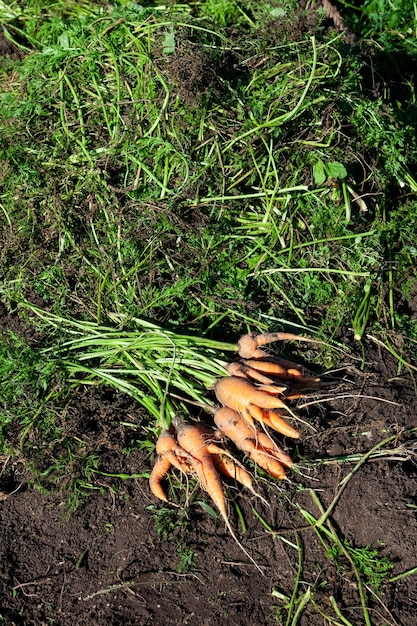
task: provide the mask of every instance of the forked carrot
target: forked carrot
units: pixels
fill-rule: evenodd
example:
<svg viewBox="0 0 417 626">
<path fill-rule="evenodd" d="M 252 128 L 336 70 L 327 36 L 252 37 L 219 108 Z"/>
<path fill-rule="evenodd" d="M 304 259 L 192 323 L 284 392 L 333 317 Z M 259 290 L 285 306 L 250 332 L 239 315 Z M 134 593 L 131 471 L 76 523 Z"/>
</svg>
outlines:
<svg viewBox="0 0 417 626">
<path fill-rule="evenodd" d="M 177 431 L 177 437 L 179 445 L 190 455 L 190 462 L 197 474 L 201 484 L 205 488 L 227 522 L 230 525 L 227 515 L 225 498 L 221 481 L 210 454 L 207 449 L 207 439 L 208 435 L 213 433 L 203 424 L 187 424 L 177 418 L 173 418 L 173 423 Z"/>
<path fill-rule="evenodd" d="M 287 408 L 283 401 L 266 392 L 258 390 L 255 386 L 248 381 L 238 377 L 229 376 L 220 379 L 215 383 L 214 388 L 217 398 L 221 403 L 230 408 L 235 408 L 228 403 L 240 404 L 247 407 L 253 404 L 263 408 Z"/>
<path fill-rule="evenodd" d="M 266 454 L 260 450 L 254 448 L 248 455 L 251 460 L 256 464 L 263 468 L 270 474 L 276 478 L 283 481 L 286 477 L 285 470 L 282 464 L 273 457 Z"/>
<path fill-rule="evenodd" d="M 269 504 L 261 495 L 257 493 L 253 486 L 252 476 L 245 469 L 239 465 L 231 458 L 222 454 L 212 454 L 213 461 L 216 468 L 221 474 L 238 482 L 251 492 L 256 497 L 261 499 L 265 505 L 269 506 Z"/>
<path fill-rule="evenodd" d="M 223 407 L 216 412 L 214 416 L 214 421 L 220 432 L 230 438 L 238 448 L 247 454 L 252 460 L 278 478 L 282 479 L 286 476 L 283 466 L 292 467 L 292 461 L 290 456 L 267 435 L 256 428 L 251 427 L 237 412 L 225 407 Z"/>
<path fill-rule="evenodd" d="M 220 473 L 227 477 L 235 480 L 253 492 L 253 483 L 250 474 L 243 468 L 238 465 L 231 459 L 227 456 L 215 453 L 211 455 L 216 468 Z"/>
<path fill-rule="evenodd" d="M 230 376 L 218 380 L 214 386 L 216 396 L 220 403 L 236 411 L 242 415 L 246 421 L 253 425 L 253 420 L 262 421 L 262 413 L 261 409 L 269 409 L 280 408 L 292 413 L 283 401 L 279 398 L 264 391 L 259 390 L 247 380 L 237 377 Z"/>
<path fill-rule="evenodd" d="M 274 380 L 262 374 L 261 372 L 254 368 L 247 366 L 247 362 L 243 363 L 234 362 L 227 364 L 226 368 L 230 376 L 234 376 L 244 378 L 250 378 L 255 381 L 264 384 L 273 384 Z"/>
<path fill-rule="evenodd" d="M 290 456 L 284 451 L 282 447 L 272 440 L 270 436 L 265 433 L 259 430 L 256 435 L 256 447 L 263 452 L 269 456 L 273 457 L 283 465 L 289 468 L 293 467 L 293 462 Z"/>
<path fill-rule="evenodd" d="M 156 451 L 158 455 L 163 456 L 169 460 L 170 464 L 180 471 L 184 471 L 184 464 L 179 457 L 184 457 L 185 453 L 180 448 L 174 436 L 167 430 L 163 429 L 160 434 L 156 443 Z"/>
<path fill-rule="evenodd" d="M 274 430 L 285 436 L 296 439 L 300 437 L 299 431 L 292 427 L 281 415 L 279 411 L 275 410 L 261 409 L 262 416 L 258 421 L 262 422 L 266 425 L 271 427 Z"/>
<path fill-rule="evenodd" d="M 196 424 L 188 424 L 174 416 L 172 422 L 176 429 L 178 443 L 190 456 L 190 461 L 201 485 L 207 492 L 220 512 L 223 519 L 229 532 L 240 548 L 263 575 L 262 570 L 256 562 L 239 541 L 233 530 L 227 514 L 226 500 L 221 479 L 210 454 L 207 449 L 207 437 L 213 435 L 213 432 L 204 425 L 200 423 Z"/>
</svg>

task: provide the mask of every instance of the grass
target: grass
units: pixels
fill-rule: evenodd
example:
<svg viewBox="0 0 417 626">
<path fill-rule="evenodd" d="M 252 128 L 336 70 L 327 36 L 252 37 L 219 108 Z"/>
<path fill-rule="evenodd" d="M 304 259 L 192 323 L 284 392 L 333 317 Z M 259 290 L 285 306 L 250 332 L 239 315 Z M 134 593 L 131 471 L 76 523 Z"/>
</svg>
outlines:
<svg viewBox="0 0 417 626">
<path fill-rule="evenodd" d="M 328 557 L 339 567 L 340 557 L 344 558 L 346 566 L 350 567 L 355 577 L 363 616 L 364 623 L 370 626 L 371 620 L 368 605 L 367 589 L 369 584 L 372 588 L 371 593 L 376 594 L 382 584 L 387 581 L 394 564 L 385 557 L 378 556 L 378 551 L 370 546 L 359 548 L 353 548 L 345 538 L 341 538 L 331 522 L 327 519 L 324 526 L 320 520 L 328 518 L 316 493 L 312 489 L 311 493 L 312 499 L 321 513 L 321 518 L 317 519 L 304 509 L 300 507 L 300 512 L 314 530 Z M 332 596 L 328 599 L 337 616 L 342 618 L 344 624 L 352 624 L 346 617 L 342 617 L 340 610 Z M 323 614 L 320 608 L 319 613 Z"/>
<path fill-rule="evenodd" d="M 402 169 L 412 157 L 411 129 L 398 130 L 395 120 L 384 112 L 382 130 L 379 113 L 388 107 L 381 101 L 374 102 L 353 88 L 359 60 L 352 56 L 342 63 L 340 36 L 321 41 L 311 38 L 271 48 L 270 58 L 260 63 L 259 42 L 254 38 L 248 57 L 255 66 L 252 72 L 243 61 L 239 82 L 212 83 L 199 108 L 187 106 L 177 89 L 196 90 L 200 85 L 176 85 L 168 71 L 173 57 L 162 45 L 169 31 L 187 60 L 193 36 L 204 52 L 200 69 L 204 71 L 211 51 L 222 73 L 222 57 L 228 54 L 242 55 L 240 42 L 228 41 L 221 28 L 209 29 L 204 11 L 199 22 L 179 21 L 178 13 L 161 22 L 157 10 L 143 9 L 145 20 L 139 24 L 133 10 L 120 6 L 98 20 L 93 14 L 73 21 L 55 15 L 40 26 L 34 53 L 17 66 L 21 75 L 4 94 L 6 143 L 3 154 L 8 172 L 5 191 L 16 190 L 3 206 L 8 226 L 19 223 L 18 233 L 3 254 L 8 261 L 4 296 L 18 299 L 32 290 L 63 315 L 75 307 L 74 294 L 87 315 L 101 318 L 104 309 L 184 322 L 200 318 L 203 330 L 217 321 L 228 302 L 243 302 L 227 309 L 236 327 L 248 313 L 250 301 L 275 292 L 277 299 L 265 312 L 276 315 L 278 306 L 286 310 L 286 316 L 307 325 L 305 310 L 313 299 L 319 306 L 343 308 L 330 330 L 349 321 L 364 286 L 371 280 L 375 300 L 379 294 L 381 315 L 390 304 L 381 300 L 384 282 L 380 269 L 389 261 L 387 247 L 399 232 L 386 235 L 382 202 L 375 206 L 382 188 L 395 178 L 403 183 Z M 386 155 L 374 175 L 364 164 L 367 157 L 343 151 L 343 125 L 352 124 L 350 145 L 364 135 L 372 151 L 387 143 Z M 17 276 L 13 271 L 13 251 L 29 250 L 32 241 L 40 244 L 47 238 L 44 259 L 30 257 Z M 363 197 L 355 172 L 357 161 L 363 161 L 366 211 L 351 198 L 347 189 Z M 331 101 L 333 110 L 332 127 L 321 130 L 321 117 Z M 41 130 L 45 117 L 53 122 L 46 142 Z M 133 216 L 143 202 L 145 207 L 139 229 Z M 398 231 L 404 220 L 390 216 L 389 227 Z M 28 185 L 36 202 L 26 211 Z M 7 119 L 13 120 L 13 139 L 7 129 Z M 228 129 L 221 144 L 218 137 L 226 123 Z M 19 141 L 16 145 L 16 119 L 20 122 Z M 412 266 L 410 257 L 402 271 L 406 274 Z M 339 163 L 336 179 L 330 166 Z M 341 180 L 341 189 L 332 186 L 332 180 Z M 200 222 L 196 229 L 191 217 L 194 213 Z M 413 222 L 409 228 L 410 245 L 414 229 Z M 128 189 L 122 197 L 114 189 Z"/>
<path fill-rule="evenodd" d="M 360 605 L 362 611 L 364 623 L 370 625 L 371 621 L 369 613 L 367 593 L 376 597 L 381 586 L 390 581 L 390 577 L 394 564 L 386 557 L 380 556 L 377 549 L 371 546 L 366 546 L 362 548 L 354 548 L 346 539 L 341 537 L 329 521 L 324 528 L 315 517 L 305 509 L 300 506 L 300 512 L 314 531 L 328 559 L 333 562 L 342 577 L 352 570 L 356 580 Z M 294 626 L 299 623 L 303 613 L 309 608 L 309 615 L 315 614 L 324 617 L 325 623 L 353 625 L 359 619 L 357 615 L 352 623 L 343 613 L 334 597 L 329 591 L 330 583 L 325 577 L 325 571 L 320 574 L 320 582 L 310 582 L 308 573 L 303 570 L 304 556 L 298 533 L 296 533 L 296 544 L 292 546 L 296 551 L 297 568 L 291 595 L 276 587 L 272 589 L 272 595 L 279 603 L 276 609 L 278 622 L 290 626 Z M 324 512 L 316 493 L 313 489 L 311 493 L 313 501 L 318 505 L 322 515 Z"/>
<path fill-rule="evenodd" d="M 151 455 L 158 427 L 168 426 L 173 413 L 210 409 L 209 387 L 224 371 L 224 362 L 235 349 L 236 338 L 249 330 L 285 329 L 313 334 L 329 343 L 345 328 L 358 341 L 368 337 L 398 360 L 398 370 L 415 371 L 416 320 L 409 308 L 416 293 L 416 96 L 409 61 L 415 61 L 416 3 L 404 0 L 395 9 L 390 2 L 337 3 L 344 19 L 362 39 L 353 45 L 327 26 L 323 15 L 312 30 L 304 26 L 298 3 L 213 2 L 141 5 L 117 0 L 105 7 L 91 2 L 21 0 L 8 7 L 0 1 L 0 23 L 13 55 L 2 59 L 0 70 L 0 300 L 4 310 L 18 319 L 22 333 L 2 332 L 0 348 L 0 454 L 19 454 L 26 460 L 38 488 L 63 488 L 70 511 L 98 487 L 97 476 L 127 481 L 133 475 L 107 472 L 85 433 L 75 432 L 71 417 L 73 397 L 88 385 L 129 394 L 142 407 L 137 422 L 116 422 L 124 436 L 124 455 L 139 449 Z M 376 592 L 389 573 L 371 547 L 354 548 L 324 523 L 320 525 L 321 540 L 329 542 L 327 556 L 336 563 L 346 558 L 356 576 L 359 591 L 369 582 Z M 297 624 L 306 606 L 319 606 L 336 623 L 351 623 L 331 595 L 326 609 L 316 601 L 324 589 L 301 585 L 303 553 L 297 545 L 298 569 L 291 594 L 284 593 L 286 624 Z M 332 368 L 338 361 L 338 353 L 328 348 L 305 354 L 320 367 Z M 194 554 L 179 543 L 179 572 L 194 565 Z M 360 598 L 365 623 L 369 623 L 365 590 Z M 308 524 L 317 528 L 317 522 L 306 512 Z M 371 567 L 369 576 L 362 567 L 361 559 Z"/>
<path fill-rule="evenodd" d="M 164 507 L 155 509 L 154 505 L 149 505 L 148 510 L 153 514 L 156 533 L 165 541 L 170 541 L 174 543 L 176 547 L 176 553 L 178 557 L 178 562 L 176 570 L 179 574 L 189 573 L 196 564 L 196 551 L 186 544 L 186 533 L 189 528 L 189 521 L 186 517 L 183 509 L 176 509 Z"/>
<path fill-rule="evenodd" d="M 309 503 L 305 507 L 298 502 L 297 494 L 292 496 L 292 505 L 296 507 L 307 526 L 300 524 L 291 530 L 291 539 L 288 538 L 288 530 L 275 531 L 255 508 L 253 512 L 267 532 L 277 540 L 284 543 L 286 551 L 291 550 L 292 560 L 296 565 L 294 580 L 289 581 L 289 585 L 272 587 L 272 595 L 276 600 L 276 614 L 278 623 L 294 626 L 300 623 L 303 614 L 307 612 L 310 620 L 316 615 L 323 617 L 325 623 L 350 626 L 359 622 L 358 609 L 362 612 L 363 623 L 369 625 L 373 623 L 369 607 L 370 599 L 375 600 L 386 610 L 379 598 L 379 594 L 384 587 L 397 580 L 397 576 L 391 576 L 395 565 L 388 557 L 380 555 L 380 546 L 371 546 L 355 547 L 344 537 L 331 520 L 331 516 L 344 488 L 369 459 L 406 460 L 413 451 L 401 448 L 392 450 L 387 446 L 397 437 L 389 437 L 365 454 L 332 460 L 341 466 L 355 462 L 353 469 L 346 474 L 339 484 L 339 490 L 326 510 L 320 499 L 319 490 L 307 489 Z M 318 561 L 317 551 L 313 554 L 320 572 L 314 571 L 314 577 L 306 568 L 304 550 L 306 544 L 315 545 L 310 535 L 311 530 L 315 533 L 318 543 L 313 550 L 322 550 L 326 558 L 332 563 L 341 579 L 351 580 L 352 574 L 356 580 L 357 600 L 348 611 L 342 611 L 330 590 L 332 583 L 327 579 L 328 571 L 322 560 Z M 415 575 L 415 567 L 403 573 L 404 577 Z M 320 459 L 315 463 L 330 462 L 329 459 Z M 313 507 L 319 512 L 318 516 L 310 511 Z M 386 619 L 393 619 L 390 613 L 386 611 Z"/>
</svg>

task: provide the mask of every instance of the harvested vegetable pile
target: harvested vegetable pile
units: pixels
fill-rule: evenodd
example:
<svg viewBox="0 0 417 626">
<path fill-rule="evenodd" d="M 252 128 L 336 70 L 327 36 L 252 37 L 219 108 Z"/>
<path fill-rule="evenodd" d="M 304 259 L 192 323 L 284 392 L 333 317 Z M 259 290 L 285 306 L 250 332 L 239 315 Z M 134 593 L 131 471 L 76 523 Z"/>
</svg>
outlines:
<svg viewBox="0 0 417 626">
<path fill-rule="evenodd" d="M 66 355 L 63 362 L 74 384 L 95 384 L 102 382 L 134 397 L 157 422 L 149 427 L 158 434 L 155 463 L 150 475 L 150 489 L 154 496 L 165 503 L 169 502 L 162 482 L 172 468 L 184 475 L 193 477 L 208 494 L 223 518 L 230 533 L 251 561 L 257 565 L 239 542 L 228 519 L 225 489 L 222 478 L 234 479 L 258 498 L 250 473 L 244 466 L 244 460 L 237 457 L 242 453 L 274 479 L 284 480 L 288 469 L 292 468 L 292 459 L 271 435 L 271 430 L 291 439 L 299 439 L 300 433 L 291 422 L 299 419 L 289 406 L 290 402 L 322 387 L 322 378 L 312 376 L 300 365 L 267 352 L 261 347 L 277 341 L 300 341 L 322 343 L 317 340 L 283 332 L 243 335 L 236 344 L 221 343 L 204 338 L 180 335 L 144 320 L 134 318 L 135 330 L 129 332 L 88 322 L 65 320 L 65 326 L 74 338 L 62 343 Z M 63 327 L 63 320 L 54 314 L 43 311 L 27 303 L 27 308 L 50 326 Z M 194 421 L 188 407 L 195 405 L 213 416 L 213 425 Z M 224 360 L 224 351 L 238 353 L 238 359 L 231 362 Z M 207 390 L 214 390 L 218 404 L 207 398 Z M 124 317 L 112 315 L 113 320 L 123 325 Z"/>
<path fill-rule="evenodd" d="M 282 340 L 315 341 L 289 333 L 266 333 L 261 335 L 251 334 L 243 335 L 238 342 L 237 349 L 240 360 L 227 365 L 228 376 L 219 379 L 214 385 L 215 394 L 222 407 L 214 410 L 215 429 L 201 423 L 188 423 L 177 416 L 173 417 L 170 429 L 162 429 L 156 445 L 157 458 L 150 477 L 150 488 L 156 498 L 169 502 L 161 482 L 172 467 L 185 474 L 193 474 L 209 495 L 221 514 L 233 538 L 237 541 L 227 515 L 226 502 L 221 476 L 232 478 L 257 495 L 250 474 L 225 444 L 225 438 L 230 439 L 237 449 L 245 453 L 251 461 L 265 470 L 273 477 L 281 480 L 286 478 L 286 468 L 292 468 L 292 459 L 272 437 L 269 428 L 285 436 L 296 439 L 301 435 L 287 420 L 297 418 L 286 402 L 301 397 L 309 390 L 319 388 L 320 378 L 307 375 L 300 365 L 270 354 L 259 347 L 266 344 Z"/>
</svg>

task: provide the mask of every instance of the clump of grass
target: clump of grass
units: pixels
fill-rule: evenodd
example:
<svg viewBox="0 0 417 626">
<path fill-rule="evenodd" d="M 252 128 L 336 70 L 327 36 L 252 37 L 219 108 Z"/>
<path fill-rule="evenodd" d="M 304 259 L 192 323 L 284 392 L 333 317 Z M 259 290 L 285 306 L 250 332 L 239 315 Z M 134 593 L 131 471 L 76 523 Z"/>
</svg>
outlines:
<svg viewBox="0 0 417 626">
<path fill-rule="evenodd" d="M 53 405 L 59 395 L 59 390 L 65 379 L 56 359 L 46 359 L 39 346 L 31 346 L 12 332 L 2 335 L 0 346 L 0 372 L 1 376 L 0 395 L 0 453 L 3 454 L 9 451 L 10 441 L 8 434 L 9 429 L 14 430 L 14 423 L 19 422 L 22 429 L 22 436 L 36 422 L 49 422 L 52 427 L 53 421 Z M 22 442 L 15 441 L 13 446 L 18 446 Z"/>
<path fill-rule="evenodd" d="M 351 3 L 342 0 L 339 4 L 347 8 L 346 13 L 346 22 L 365 39 L 372 38 L 380 42 L 384 49 L 390 52 L 399 48 L 416 52 L 415 36 L 417 21 L 416 3 L 412 0 L 403 0 L 393 3 L 388 0 L 369 0 Z"/>
<path fill-rule="evenodd" d="M 197 555 L 194 549 L 189 546 L 184 542 L 182 537 L 186 532 L 188 527 L 188 523 L 185 511 L 181 509 L 175 509 L 163 507 L 157 509 L 152 505 L 146 508 L 153 516 L 155 528 L 157 535 L 165 541 L 173 542 L 176 548 L 178 559 L 176 570 L 179 574 L 184 574 L 190 572 L 195 566 Z"/>
<path fill-rule="evenodd" d="M 41 2 L 35 10 L 8 17 L 26 36 L 33 52 L 8 70 L 3 91 L 5 141 L 1 148 L 6 170 L 4 212 L 7 234 L 1 260 L 5 273 L 4 297 L 18 301 L 32 291 L 63 316 L 81 310 L 86 317 L 100 317 L 106 309 L 129 315 L 147 315 L 162 322 L 172 317 L 185 324 L 198 319 L 202 328 L 221 322 L 225 307 L 234 329 L 251 314 L 260 301 L 263 314 L 286 316 L 305 325 L 314 307 L 329 310 L 323 331 L 334 333 L 339 325 L 351 321 L 364 287 L 371 278 L 378 308 L 371 307 L 370 325 L 388 309 L 391 325 L 403 324 L 393 305 L 394 279 L 387 299 L 384 292 L 401 217 L 376 205 L 376 198 L 395 176 L 397 183 L 413 184 L 407 176 L 412 148 L 409 129 L 398 130 L 397 113 L 380 116 L 387 106 L 381 99 L 371 100 L 359 87 L 357 77 L 365 63 L 357 54 L 347 53 L 339 35 L 301 33 L 300 41 L 284 41 L 279 45 L 268 39 L 267 20 L 288 33 L 296 3 L 289 3 L 279 15 L 271 8 L 227 2 L 215 7 L 225 15 L 216 22 L 211 12 L 215 6 L 207 2 L 198 7 L 198 20 L 181 4 L 162 16 L 158 6 L 146 8 L 119 3 L 98 17 L 98 7 L 78 12 L 72 4 L 65 15 L 58 6 L 48 12 Z M 214 65 L 219 77 L 210 81 L 197 109 L 183 95 L 199 89 L 190 74 L 187 85 L 178 83 L 182 75 L 172 71 L 189 49 L 198 50 L 202 71 Z M 359 137 L 368 148 L 380 152 L 379 167 L 367 168 L 367 155 L 357 154 L 354 147 Z M 238 34 L 234 40 L 220 23 L 239 23 L 245 30 L 245 54 Z M 411 254 L 402 256 L 401 274 L 410 272 Z M 236 78 L 225 65 L 232 54 L 236 68 Z M 331 107 L 333 123 L 323 126 L 322 118 Z M 358 160 L 365 169 L 362 184 L 358 175 Z M 25 262 L 17 274 L 15 267 L 22 254 Z"/>
<path fill-rule="evenodd" d="M 322 515 L 317 520 L 311 513 L 300 506 L 297 507 L 305 520 L 310 524 L 327 555 L 339 566 L 351 569 L 356 579 L 361 608 L 365 624 L 371 625 L 368 594 L 370 584 L 373 588 L 374 597 L 377 597 L 377 593 L 383 583 L 388 581 L 390 573 L 395 565 L 386 557 L 381 557 L 375 547 L 369 546 L 358 548 L 351 545 L 349 541 L 338 533 L 329 518 L 332 506 L 325 512 L 317 494 L 314 490 L 309 490 L 313 501 Z M 332 596 L 329 601 L 340 618 L 341 612 Z M 344 619 L 344 623 L 351 623 Z"/>
<path fill-rule="evenodd" d="M 12 332 L 3 335 L 0 344 L 0 371 L 1 375 L 0 396 L 0 454 L 7 454 L 20 459 L 27 470 L 27 480 L 41 490 L 60 489 L 66 500 L 68 510 L 74 510 L 86 494 L 97 488 L 91 482 L 91 469 L 97 466 L 97 456 L 92 453 L 79 438 L 70 435 L 70 428 L 61 417 L 69 400 L 69 389 L 66 377 L 58 356 L 50 353 L 47 357 L 41 346 L 35 343 L 29 344 Z"/>
<path fill-rule="evenodd" d="M 184 511 L 170 508 L 163 507 L 155 509 L 154 505 L 151 505 L 146 509 L 153 514 L 156 533 L 166 541 L 177 537 L 179 533 L 184 532 L 187 527 L 187 519 Z"/>
</svg>

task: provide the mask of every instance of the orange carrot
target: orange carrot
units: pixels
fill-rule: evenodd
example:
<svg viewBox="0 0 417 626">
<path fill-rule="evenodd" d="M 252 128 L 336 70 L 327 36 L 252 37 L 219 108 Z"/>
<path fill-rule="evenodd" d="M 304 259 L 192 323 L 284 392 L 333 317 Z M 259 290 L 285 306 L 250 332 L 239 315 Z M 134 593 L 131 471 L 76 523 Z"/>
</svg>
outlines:
<svg viewBox="0 0 417 626">
<path fill-rule="evenodd" d="M 216 383 L 214 387 L 217 398 L 223 404 L 233 409 L 234 407 L 229 405 L 229 402 L 234 404 L 238 403 L 245 407 L 254 404 L 262 408 L 287 408 L 282 400 L 273 396 L 268 393 L 258 390 L 254 385 L 247 381 L 238 377 L 234 377 L 230 376 L 219 379 Z"/>
<path fill-rule="evenodd" d="M 240 466 L 227 456 L 219 454 L 212 454 L 213 461 L 216 468 L 220 473 L 227 477 L 235 480 L 251 491 L 253 493 L 255 493 L 251 476 L 245 469 Z"/>
<path fill-rule="evenodd" d="M 266 333 L 260 334 L 252 333 L 244 335 L 240 338 L 237 345 L 238 353 L 242 358 L 249 359 L 254 357 L 258 351 L 259 347 L 276 341 L 291 340 L 304 340 L 304 338 L 290 333 L 277 332 L 273 333 Z M 263 354 L 267 354 L 260 350 L 259 352 Z"/>
<path fill-rule="evenodd" d="M 255 359 L 249 359 L 245 361 L 246 365 L 266 374 L 270 374 L 274 376 L 285 376 L 287 373 L 287 369 L 283 365 L 279 363 L 274 359 L 273 361 L 269 360 Z M 297 369 L 299 376 L 301 373 Z"/>
<path fill-rule="evenodd" d="M 259 494 L 254 489 L 251 475 L 242 467 L 233 460 L 227 456 L 216 454 L 212 454 L 212 457 L 217 470 L 226 477 L 234 479 L 250 491 L 251 491 L 254 496 L 261 499 L 266 506 L 270 506 L 270 503 Z"/>
<path fill-rule="evenodd" d="M 261 372 L 254 368 L 247 366 L 247 363 L 232 362 L 227 365 L 226 368 L 230 376 L 235 376 L 243 378 L 250 378 L 258 382 L 265 384 L 273 384 L 274 380 L 262 374 Z"/>
<path fill-rule="evenodd" d="M 214 417 L 214 422 L 221 432 L 232 440 L 238 448 L 245 452 L 252 460 L 278 478 L 282 479 L 286 476 L 283 466 L 292 467 L 292 460 L 269 436 L 255 428 L 249 426 L 241 416 L 237 412 L 225 407 L 217 411 Z"/>
<path fill-rule="evenodd" d="M 288 369 L 275 361 L 262 359 L 253 359 L 242 362 L 233 362 L 228 364 L 226 368 L 230 376 L 245 378 L 260 384 L 258 389 L 272 393 L 282 393 L 287 389 L 284 387 L 268 390 L 267 385 L 273 386 L 276 385 L 277 379 L 280 381 L 290 381 L 292 385 L 298 388 L 305 386 L 312 388 L 319 388 L 321 379 L 308 376 L 304 376 L 300 370 L 292 368 Z M 290 395 L 291 399 L 298 397 L 302 395 L 294 396 Z M 269 372 L 270 376 L 264 374 Z M 274 375 L 275 379 L 270 377 Z"/>
<path fill-rule="evenodd" d="M 300 437 L 300 433 L 287 422 L 281 415 L 279 411 L 265 410 L 261 409 L 262 413 L 262 418 L 258 421 L 263 421 L 267 425 L 272 427 L 276 431 L 280 433 L 285 436 L 296 439 Z"/>
<path fill-rule="evenodd" d="M 278 386 L 274 384 L 260 384 L 255 388 L 266 393 L 273 395 L 278 395 L 282 394 L 286 391 L 287 387 L 285 386 Z"/>
<path fill-rule="evenodd" d="M 223 406 L 222 408 L 217 410 L 214 416 L 214 422 L 221 432 L 232 440 L 238 448 L 247 453 L 251 452 L 254 446 L 263 451 L 276 457 L 281 462 L 289 467 L 292 467 L 292 460 L 274 440 L 267 434 L 255 427 L 250 426 L 237 412 Z"/>
<path fill-rule="evenodd" d="M 158 455 L 165 456 L 174 467 L 183 472 L 185 468 L 184 461 L 181 457 L 186 457 L 186 454 L 179 446 L 173 435 L 167 430 L 163 429 L 160 434 L 156 443 L 156 451 Z"/>
<path fill-rule="evenodd" d="M 159 455 L 156 460 L 151 473 L 149 483 L 151 491 L 155 497 L 165 502 L 169 502 L 163 489 L 161 484 L 162 480 L 169 470 L 171 466 L 171 464 L 167 457 Z"/>
<path fill-rule="evenodd" d="M 281 408 L 286 409 L 290 414 L 291 412 L 282 399 L 258 389 L 247 380 L 237 377 L 226 377 L 218 380 L 214 387 L 217 398 L 221 404 L 230 408 L 241 414 L 249 423 L 253 425 L 253 420 L 262 421 L 262 413 L 261 409 L 268 409 Z"/>
<path fill-rule="evenodd" d="M 270 474 L 280 480 L 285 479 L 286 475 L 283 465 L 273 457 L 268 456 L 260 450 L 254 448 L 249 454 L 250 459 L 255 463 L 264 469 Z"/>
<path fill-rule="evenodd" d="M 212 431 L 202 424 L 186 424 L 174 418 L 173 423 L 177 430 L 177 437 L 179 445 L 189 454 L 191 463 L 198 476 L 200 482 L 207 491 L 221 513 L 223 517 L 227 518 L 226 505 L 225 498 L 221 481 L 210 454 L 207 449 L 207 445 L 206 441 L 208 436 Z"/>
<path fill-rule="evenodd" d="M 270 436 L 265 433 L 259 430 L 256 435 L 256 444 L 257 448 L 269 456 L 273 457 L 283 465 L 289 468 L 293 467 L 293 462 L 290 456 L 284 451 L 282 447 L 272 440 Z"/>
<path fill-rule="evenodd" d="M 303 366 L 299 364 L 279 356 L 268 353 L 264 351 L 258 351 L 263 353 L 257 355 L 253 360 L 259 361 L 263 361 L 277 364 L 287 369 L 293 368 L 303 374 Z"/>
<path fill-rule="evenodd" d="M 255 405 L 250 405 L 249 410 L 250 415 L 248 415 L 241 411 L 240 412 L 244 420 L 254 428 L 253 418 L 260 423 L 269 427 L 283 435 L 293 438 L 299 438 L 299 432 L 296 430 L 283 419 L 276 410 L 265 409 Z"/>
<path fill-rule="evenodd" d="M 304 376 L 298 368 L 294 368 L 291 362 L 291 367 L 287 368 L 281 363 L 274 359 L 274 360 L 251 359 L 245 362 L 245 364 L 248 368 L 253 369 L 263 374 L 267 374 L 270 376 L 275 376 L 282 380 L 294 380 L 298 382 L 307 384 L 320 382 L 319 378 L 307 376 Z"/>
</svg>

